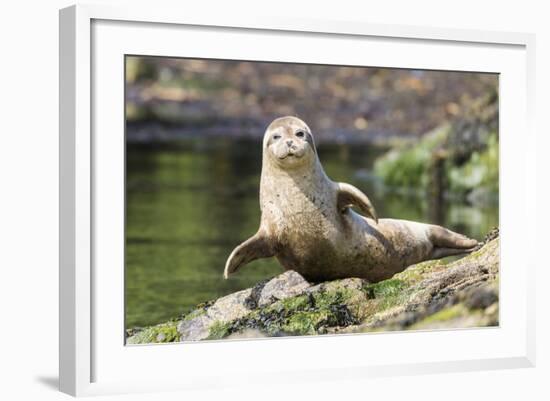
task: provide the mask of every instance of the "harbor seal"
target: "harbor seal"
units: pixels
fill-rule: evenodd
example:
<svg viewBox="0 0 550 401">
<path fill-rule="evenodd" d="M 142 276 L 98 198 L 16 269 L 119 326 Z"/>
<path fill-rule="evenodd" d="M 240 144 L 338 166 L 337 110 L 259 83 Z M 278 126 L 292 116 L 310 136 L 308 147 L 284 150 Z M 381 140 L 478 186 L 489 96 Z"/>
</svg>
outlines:
<svg viewBox="0 0 550 401">
<path fill-rule="evenodd" d="M 257 233 L 234 249 L 227 260 L 224 271 L 225 279 L 244 265 L 259 258 L 276 257 L 284 269 L 297 271 L 307 280 L 315 282 L 352 277 L 364 278 L 371 283 L 387 279 L 411 265 L 427 260 L 471 252 L 479 242 L 440 226 L 396 219 L 378 219 L 375 209 L 367 196 L 361 191 L 350 184 L 334 182 L 326 175 L 319 160 L 311 131 L 305 122 L 295 117 L 283 117 L 275 120 L 268 126 L 263 139 L 263 153 L 260 190 L 261 222 Z M 356 208 L 362 215 L 351 209 Z"/>
</svg>

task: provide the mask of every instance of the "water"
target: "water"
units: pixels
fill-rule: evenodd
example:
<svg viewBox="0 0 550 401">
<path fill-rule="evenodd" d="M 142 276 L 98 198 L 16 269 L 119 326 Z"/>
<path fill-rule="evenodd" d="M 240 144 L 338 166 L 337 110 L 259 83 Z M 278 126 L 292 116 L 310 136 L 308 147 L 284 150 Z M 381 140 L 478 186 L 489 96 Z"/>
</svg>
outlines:
<svg viewBox="0 0 550 401">
<path fill-rule="evenodd" d="M 261 164 L 261 143 L 255 141 L 224 138 L 215 139 L 210 138 L 184 141 L 167 145 L 127 145 L 127 218 L 125 287 L 126 307 L 126 327 L 144 326 L 168 320 L 188 311 L 195 305 L 253 285 L 263 279 L 279 274 L 282 270 L 275 259 L 258 260 L 243 268 L 229 280 L 224 280 L 222 274 L 226 259 L 235 246 L 256 232 L 260 217 L 258 195 Z M 318 148 L 322 163 L 327 173 L 333 180 L 348 182 L 364 190 L 375 206 L 380 217 L 400 218 L 441 224 L 458 232 L 480 239 L 493 227 L 498 225 L 498 207 L 489 207 L 482 209 L 455 202 L 444 205 L 429 205 L 426 199 L 383 190 L 367 177 L 375 158 L 384 151 L 379 148 L 361 145 L 325 145 Z"/>
</svg>

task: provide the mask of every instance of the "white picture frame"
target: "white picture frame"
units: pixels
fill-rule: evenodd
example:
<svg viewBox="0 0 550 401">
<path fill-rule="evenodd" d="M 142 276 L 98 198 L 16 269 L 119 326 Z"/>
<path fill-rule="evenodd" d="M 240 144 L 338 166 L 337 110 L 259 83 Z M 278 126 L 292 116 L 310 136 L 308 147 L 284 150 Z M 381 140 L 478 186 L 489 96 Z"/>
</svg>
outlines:
<svg viewBox="0 0 550 401">
<path fill-rule="evenodd" d="M 534 252 L 527 252 L 533 245 L 520 235 L 523 229 L 534 231 L 536 211 L 529 199 L 535 199 L 534 158 L 535 135 L 531 124 L 534 107 L 534 36 L 529 34 L 383 25 L 344 21 L 296 20 L 289 18 L 260 18 L 254 15 L 228 19 L 206 15 L 187 15 L 184 10 L 80 5 L 60 10 L 60 390 L 76 396 L 83 395 L 210 388 L 225 386 L 244 386 L 249 381 L 268 384 L 277 378 L 288 382 L 410 374 L 535 366 L 534 316 Z M 501 291 L 501 326 L 495 329 L 461 330 L 433 333 L 395 333 L 200 343 L 188 345 L 145 346 L 125 348 L 123 341 L 113 340 L 122 335 L 122 322 L 118 323 L 123 292 L 121 271 L 120 230 L 123 224 L 123 203 L 120 196 L 124 154 L 120 140 L 123 130 L 120 55 L 133 54 L 205 56 L 217 48 L 216 58 L 268 59 L 265 52 L 277 53 L 274 60 L 320 62 L 338 64 L 339 58 L 348 57 L 347 62 L 366 66 L 364 58 L 350 59 L 347 46 L 365 46 L 372 51 L 372 63 L 378 66 L 466 70 L 496 72 L 501 74 Z M 160 364 L 181 370 L 177 375 L 156 375 L 146 369 L 142 376 L 132 366 Z M 181 34 L 200 42 L 200 46 L 185 48 L 174 40 Z M 376 352 L 391 343 L 397 355 L 385 355 Z M 94 133 L 108 129 L 117 133 L 106 139 Z M 321 53 L 320 43 L 332 51 L 330 56 Z M 254 365 L 261 358 L 270 358 L 270 364 Z M 405 62 L 410 47 L 420 58 L 411 57 Z M 296 357 L 289 366 L 284 358 L 290 354 Z M 286 53 L 278 51 L 277 43 L 285 43 Z M 510 181 L 522 183 L 521 191 L 511 185 Z M 323 358 L 315 357 L 323 346 Z M 523 132 L 520 141 L 513 132 Z M 221 48 L 219 34 L 225 35 Z M 444 343 L 453 345 L 452 349 L 445 349 Z M 115 244 L 107 249 L 102 243 Z M 438 53 L 440 61 L 431 55 Z M 258 38 L 265 43 L 257 45 Z"/>
</svg>

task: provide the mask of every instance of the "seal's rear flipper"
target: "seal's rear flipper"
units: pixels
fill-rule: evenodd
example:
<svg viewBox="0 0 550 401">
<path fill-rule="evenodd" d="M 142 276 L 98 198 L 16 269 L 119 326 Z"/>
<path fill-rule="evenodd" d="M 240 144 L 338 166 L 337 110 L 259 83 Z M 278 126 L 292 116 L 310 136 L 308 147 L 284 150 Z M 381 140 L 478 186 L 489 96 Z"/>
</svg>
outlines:
<svg viewBox="0 0 550 401">
<path fill-rule="evenodd" d="M 437 247 L 432 250 L 431 256 L 430 254 L 430 259 L 438 259 L 450 256 L 466 254 L 470 253 L 478 249 L 475 247 L 462 249 L 458 248 L 439 248 Z"/>
<path fill-rule="evenodd" d="M 352 185 L 345 183 L 338 183 L 338 189 L 337 202 L 338 210 L 344 212 L 347 208 L 355 206 L 364 214 L 378 222 L 377 214 L 372 204 L 367 196 L 361 191 Z"/>
<path fill-rule="evenodd" d="M 265 258 L 274 256 L 273 248 L 265 236 L 262 231 L 258 231 L 255 235 L 244 242 L 235 248 L 230 255 L 226 263 L 224 271 L 224 278 L 227 279 L 229 275 L 237 271 L 242 266 L 256 259 Z"/>
<path fill-rule="evenodd" d="M 434 246 L 432 253 L 432 258 L 436 259 L 448 256 L 469 253 L 477 249 L 478 241 L 452 231 L 437 225 L 433 225 L 429 227 L 429 238 Z"/>
</svg>

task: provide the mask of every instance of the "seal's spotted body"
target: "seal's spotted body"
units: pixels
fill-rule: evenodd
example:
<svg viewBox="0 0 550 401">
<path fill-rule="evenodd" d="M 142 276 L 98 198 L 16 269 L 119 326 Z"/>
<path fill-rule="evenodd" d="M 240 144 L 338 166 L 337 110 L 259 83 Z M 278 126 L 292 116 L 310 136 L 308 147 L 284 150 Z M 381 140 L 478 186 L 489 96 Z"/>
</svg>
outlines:
<svg viewBox="0 0 550 401">
<path fill-rule="evenodd" d="M 260 190 L 261 222 L 257 233 L 234 250 L 227 261 L 224 273 L 226 278 L 243 265 L 258 258 L 275 256 L 285 269 L 297 271 L 310 281 L 319 281 L 349 277 L 361 277 L 373 282 L 386 279 L 403 270 L 408 266 L 426 260 L 469 252 L 478 242 L 438 226 L 402 220 L 386 219 L 378 220 L 374 208 L 367 197 L 358 189 L 348 184 L 332 182 L 326 175 L 318 159 L 310 130 L 304 122 L 294 117 L 285 117 L 273 121 L 266 131 L 263 143 L 263 160 Z M 365 216 L 356 213 L 350 207 L 357 207 Z"/>
</svg>

